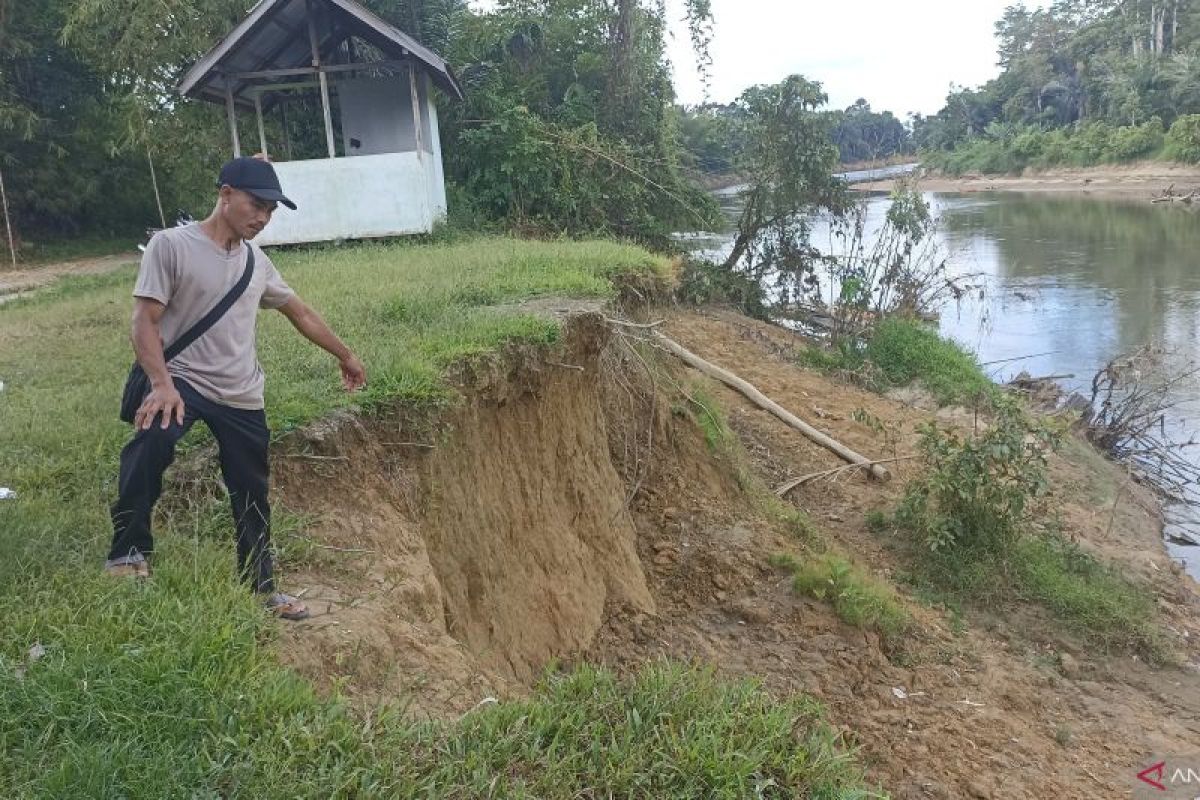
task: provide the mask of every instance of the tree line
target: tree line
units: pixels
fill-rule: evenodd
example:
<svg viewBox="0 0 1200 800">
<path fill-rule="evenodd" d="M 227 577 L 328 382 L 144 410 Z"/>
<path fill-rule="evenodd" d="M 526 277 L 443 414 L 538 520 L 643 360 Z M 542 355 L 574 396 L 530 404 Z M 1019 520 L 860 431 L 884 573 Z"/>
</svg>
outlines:
<svg viewBox="0 0 1200 800">
<path fill-rule="evenodd" d="M 677 226 L 712 224 L 717 209 L 685 172 L 689 157 L 680 140 L 665 46 L 667 27 L 663 6 L 649 0 L 501 0 L 489 12 L 473 12 L 464 0 L 365 0 L 364 5 L 442 54 L 458 71 L 467 94 L 465 103 L 442 103 L 443 151 L 454 212 L 481 224 L 507 224 L 564 233 L 607 233 L 649 241 L 660 240 Z M 149 0 L 0 0 L 0 164 L 15 229 L 26 237 L 59 237 L 98 231 L 134 231 L 160 221 L 154 183 L 169 218 L 177 207 L 200 214 L 211 200 L 213 175 L 230 150 L 223 108 L 179 98 L 173 89 L 185 70 L 235 26 L 249 10 L 251 0 L 194 0 L 184 3 Z M 272 114 L 267 121 L 269 140 L 285 136 L 298 156 L 320 138 L 319 110 L 301 102 L 286 119 Z M 704 64 L 712 26 L 708 0 L 686 0 L 690 34 Z"/>
<path fill-rule="evenodd" d="M 1200 156 L 1200 84 L 1200 9 L 1188 0 L 1059 0 L 1046 8 L 1009 7 L 995 26 L 1000 74 L 981 87 L 952 89 L 938 114 L 912 118 L 913 144 L 932 155 L 932 163 L 959 171 L 970 168 L 993 172 L 1059 164 L 1083 165 L 1157 156 L 1193 162 Z"/>
<path fill-rule="evenodd" d="M 824 117 L 829 138 L 837 148 L 840 163 L 877 161 L 916 152 L 909 127 L 890 111 L 875 112 L 866 99 L 861 98 L 844 110 L 821 109 L 819 113 Z M 678 108 L 680 130 L 693 167 L 701 173 L 720 175 L 734 173 L 736 160 L 745 149 L 747 143 L 739 138 L 740 122 L 737 118 L 747 110 L 742 102 L 726 104 L 708 103 L 695 106 Z"/>
</svg>

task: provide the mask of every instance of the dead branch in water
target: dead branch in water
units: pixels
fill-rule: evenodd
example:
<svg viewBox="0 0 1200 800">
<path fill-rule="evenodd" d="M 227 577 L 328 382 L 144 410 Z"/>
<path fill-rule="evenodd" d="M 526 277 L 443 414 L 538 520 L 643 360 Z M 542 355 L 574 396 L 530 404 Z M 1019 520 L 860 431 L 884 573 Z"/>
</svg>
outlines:
<svg viewBox="0 0 1200 800">
<path fill-rule="evenodd" d="M 1161 368 L 1166 351 L 1146 345 L 1131 354 L 1119 356 L 1108 362 L 1092 379 L 1091 414 L 1087 419 L 1086 436 L 1093 444 L 1130 468 L 1132 477 L 1141 479 L 1178 501 L 1196 505 L 1196 500 L 1188 498 L 1189 490 L 1200 486 L 1200 466 L 1187 456 L 1186 451 L 1200 444 L 1194 435 L 1185 441 L 1174 441 L 1167 432 L 1166 412 L 1183 402 L 1176 399 L 1184 384 L 1200 372 L 1200 368 L 1190 367 L 1165 374 Z"/>
<path fill-rule="evenodd" d="M 1176 202 L 1182 202 L 1186 204 L 1190 204 L 1200 197 L 1200 190 L 1194 189 L 1186 194 L 1177 194 L 1174 190 L 1175 185 L 1171 184 L 1168 188 L 1164 190 L 1161 194 L 1151 199 L 1151 203 Z"/>
</svg>

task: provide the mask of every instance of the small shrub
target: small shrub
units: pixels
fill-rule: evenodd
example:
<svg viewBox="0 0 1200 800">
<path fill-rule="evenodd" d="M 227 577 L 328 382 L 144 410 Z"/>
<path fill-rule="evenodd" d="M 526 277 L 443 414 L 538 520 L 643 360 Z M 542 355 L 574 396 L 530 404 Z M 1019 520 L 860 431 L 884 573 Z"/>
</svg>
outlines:
<svg viewBox="0 0 1200 800">
<path fill-rule="evenodd" d="M 1026 416 L 1014 399 L 999 398 L 991 426 L 980 435 L 967 437 L 929 425 L 923 429 L 920 448 L 928 466 L 927 474 L 910 485 L 895 515 L 896 524 L 912 538 L 916 573 L 935 589 L 985 606 L 1022 599 L 1042 605 L 1071 630 L 1103 648 L 1137 652 L 1158 663 L 1168 657 L 1163 637 L 1153 620 L 1154 608 L 1151 596 L 1047 527 L 1039 502 L 1048 490 L 1047 463 L 1049 453 L 1060 445 L 1061 432 Z"/>
<path fill-rule="evenodd" d="M 1065 725 L 1060 725 L 1056 727 L 1054 736 L 1055 740 L 1061 747 L 1065 748 L 1069 746 L 1073 738 L 1073 735 L 1071 729 Z"/>
<path fill-rule="evenodd" d="M 697 258 L 687 258 L 682 268 L 676 293 L 681 302 L 698 305 L 707 304 L 724 304 L 733 305 L 747 315 L 759 319 L 768 319 L 768 313 L 763 285 L 752 277 L 714 262 Z"/>
<path fill-rule="evenodd" d="M 1001 553 L 1009 551 L 1028 519 L 1032 503 L 1048 490 L 1047 469 L 1048 452 L 1057 447 L 1061 434 L 1030 420 L 1011 397 L 996 399 L 993 423 L 982 435 L 967 437 L 930 423 L 923 426 L 920 450 L 929 468 L 927 474 L 909 487 L 897 513 L 897 522 L 917 535 L 920 542 L 932 553 L 978 551 Z"/>
</svg>

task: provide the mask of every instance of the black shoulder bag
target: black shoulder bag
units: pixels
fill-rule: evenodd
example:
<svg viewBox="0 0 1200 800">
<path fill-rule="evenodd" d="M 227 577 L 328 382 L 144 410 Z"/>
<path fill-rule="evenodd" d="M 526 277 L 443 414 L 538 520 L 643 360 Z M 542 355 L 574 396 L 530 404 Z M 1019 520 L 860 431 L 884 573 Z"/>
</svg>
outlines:
<svg viewBox="0 0 1200 800">
<path fill-rule="evenodd" d="M 201 319 L 186 331 L 164 351 L 164 359 L 167 363 L 177 356 L 207 331 L 226 313 L 245 291 L 251 281 L 255 262 L 253 248 L 247 243 L 248 254 L 246 267 L 240 279 L 214 307 Z M 133 423 L 138 409 L 150 391 L 149 378 L 140 364 L 135 360 L 128 375 L 124 388 L 120 406 L 120 420 L 129 423 Z"/>
</svg>

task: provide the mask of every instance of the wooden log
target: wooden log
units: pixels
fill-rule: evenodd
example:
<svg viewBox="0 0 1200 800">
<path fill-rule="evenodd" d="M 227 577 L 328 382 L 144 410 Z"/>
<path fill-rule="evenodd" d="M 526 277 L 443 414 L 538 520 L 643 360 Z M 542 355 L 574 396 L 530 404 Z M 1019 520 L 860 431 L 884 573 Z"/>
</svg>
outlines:
<svg viewBox="0 0 1200 800">
<path fill-rule="evenodd" d="M 0 173 L 0 202 L 2 202 L 4 220 L 13 268 L 17 268 L 17 260 L 12 225 L 9 212 L 2 173 Z"/>
<path fill-rule="evenodd" d="M 718 380 L 737 391 L 761 408 L 769 412 L 816 443 L 850 463 L 861 466 L 878 480 L 887 481 L 891 476 L 890 472 L 879 464 L 859 454 L 796 416 L 765 395 L 751 384 L 730 372 L 707 361 L 683 347 L 673 340 L 657 331 L 653 331 L 653 340 L 690 366 Z"/>
</svg>

